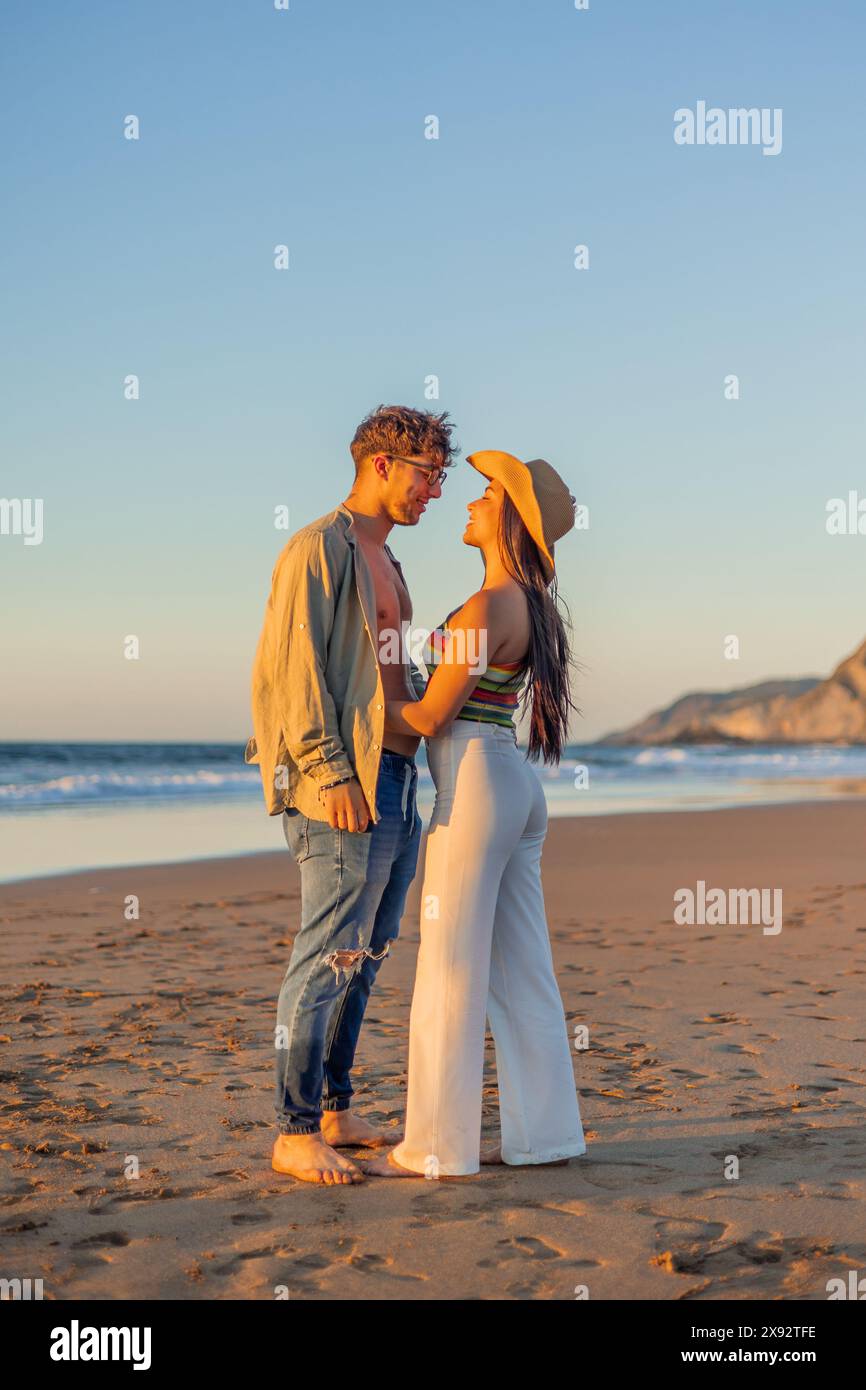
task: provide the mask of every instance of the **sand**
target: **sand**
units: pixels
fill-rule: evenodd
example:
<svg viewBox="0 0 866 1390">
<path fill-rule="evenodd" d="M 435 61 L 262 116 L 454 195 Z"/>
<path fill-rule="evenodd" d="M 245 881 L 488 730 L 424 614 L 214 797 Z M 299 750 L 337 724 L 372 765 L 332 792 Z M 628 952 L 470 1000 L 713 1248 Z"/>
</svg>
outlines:
<svg viewBox="0 0 866 1390">
<path fill-rule="evenodd" d="M 864 1085 L 866 1080 L 866 805 L 853 802 L 552 821 L 545 852 L 544 881 L 555 961 L 570 1028 L 587 1024 L 590 1047 L 573 1055 L 589 1152 L 562 1169 L 490 1169 L 462 1182 L 368 1180 L 352 1188 L 317 1189 L 273 1173 L 272 1045 L 275 1002 L 299 913 L 299 872 L 287 852 L 168 866 L 97 871 L 0 887 L 3 950 L 0 1136 L 2 1276 L 42 1278 L 45 1299 L 399 1299 L 597 1299 L 827 1299 L 827 1280 L 866 1270 Z M 357 1109 L 399 1138 L 404 1103 L 408 1015 L 417 939 L 417 879 L 400 938 L 371 998 L 357 1066 Z M 710 886 L 783 889 L 783 927 L 674 925 L 673 893 L 700 880 Z M 484 1138 L 496 1139 L 495 1071 L 489 1043 Z M 140 919 L 123 916 L 128 893 L 140 897 Z M 739 1176 L 726 1176 L 729 1155 L 739 1159 Z"/>
</svg>

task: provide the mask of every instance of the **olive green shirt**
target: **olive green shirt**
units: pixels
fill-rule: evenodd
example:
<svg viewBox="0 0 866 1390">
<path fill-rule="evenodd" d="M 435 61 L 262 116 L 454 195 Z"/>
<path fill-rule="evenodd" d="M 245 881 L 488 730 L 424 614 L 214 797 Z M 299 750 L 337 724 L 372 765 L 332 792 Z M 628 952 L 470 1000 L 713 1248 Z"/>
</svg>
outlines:
<svg viewBox="0 0 866 1390">
<path fill-rule="evenodd" d="M 312 819 L 327 820 L 319 789 L 341 778 L 356 775 L 365 794 L 374 823 L 378 818 L 375 793 L 383 742 L 385 701 L 375 642 L 378 636 L 374 580 L 356 536 L 352 513 L 343 504 L 293 535 L 277 558 L 252 672 L 252 719 L 254 733 L 246 745 L 245 762 L 259 764 L 267 813 L 276 816 L 292 805 Z M 426 681 L 414 662 L 410 661 L 411 682 L 419 699 Z M 387 545 L 385 550 L 403 581 L 402 570 Z"/>
</svg>

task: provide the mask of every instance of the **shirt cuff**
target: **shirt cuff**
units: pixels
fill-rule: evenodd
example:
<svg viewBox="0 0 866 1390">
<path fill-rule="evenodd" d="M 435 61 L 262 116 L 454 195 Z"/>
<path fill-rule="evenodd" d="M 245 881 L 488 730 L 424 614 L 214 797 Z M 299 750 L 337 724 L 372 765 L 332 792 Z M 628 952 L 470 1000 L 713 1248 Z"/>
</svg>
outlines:
<svg viewBox="0 0 866 1390">
<path fill-rule="evenodd" d="M 297 764 L 301 772 L 317 785 L 336 782 L 344 778 L 348 779 L 356 775 L 354 769 L 349 761 L 345 751 L 341 749 L 328 757 L 320 757 Z"/>
</svg>

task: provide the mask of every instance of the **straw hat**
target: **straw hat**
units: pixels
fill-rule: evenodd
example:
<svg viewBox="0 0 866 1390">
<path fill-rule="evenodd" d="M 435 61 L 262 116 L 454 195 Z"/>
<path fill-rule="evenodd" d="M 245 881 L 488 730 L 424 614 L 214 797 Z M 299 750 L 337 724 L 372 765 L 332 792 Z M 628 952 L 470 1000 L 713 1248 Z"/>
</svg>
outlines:
<svg viewBox="0 0 866 1390">
<path fill-rule="evenodd" d="M 467 456 L 467 461 L 483 475 L 502 484 L 541 553 L 548 583 L 552 580 L 554 572 L 554 542 L 566 534 L 575 525 L 575 500 L 562 478 L 550 464 L 541 458 L 524 462 L 512 455 L 501 451 L 482 451 Z"/>
</svg>

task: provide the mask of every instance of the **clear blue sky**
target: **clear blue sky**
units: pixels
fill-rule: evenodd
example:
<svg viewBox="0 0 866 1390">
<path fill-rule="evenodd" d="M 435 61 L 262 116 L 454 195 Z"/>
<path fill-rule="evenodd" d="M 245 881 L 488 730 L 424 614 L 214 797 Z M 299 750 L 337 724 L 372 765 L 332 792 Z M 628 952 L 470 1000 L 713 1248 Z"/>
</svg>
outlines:
<svg viewBox="0 0 866 1390">
<path fill-rule="evenodd" d="M 44 542 L 0 535 L 0 738 L 247 738 L 249 674 L 274 560 L 286 537 L 273 529 L 273 507 L 287 503 L 297 527 L 341 501 L 352 479 L 347 444 L 362 413 L 382 400 L 424 406 L 424 378 L 435 373 L 464 451 L 492 448 L 551 459 L 590 510 L 591 528 L 559 545 L 561 584 L 574 618 L 583 717 L 573 734 L 591 739 L 692 688 L 726 688 L 770 676 L 825 673 L 866 636 L 865 536 L 828 537 L 825 501 L 866 485 L 864 457 L 863 58 L 866 16 L 861 0 L 611 3 L 440 0 L 434 5 L 293 0 L 285 13 L 267 0 L 13 4 L 4 8 L 2 102 L 4 211 L 0 273 L 4 300 L 0 496 L 44 498 Z M 393 532 L 421 625 L 435 623 L 480 582 L 478 554 L 460 545 L 466 504 L 481 489 L 463 460 L 419 528 Z M 697 104 L 783 108 L 783 152 L 768 158 L 756 147 L 680 147 L 673 142 L 673 111 Z M 723 660 L 725 634 L 740 636 L 741 660 Z M 141 638 L 141 661 L 122 658 L 127 633 Z M 123 400 L 126 374 L 139 374 L 141 400 Z M 590 270 L 572 268 L 575 244 L 590 246 Z M 723 377 L 739 374 L 741 399 L 724 400 Z M 273 269 L 275 244 L 290 246 L 290 270 Z M 141 140 L 123 139 L 123 118 L 139 116 Z M 425 116 L 440 119 L 439 141 L 424 139 Z"/>
</svg>

